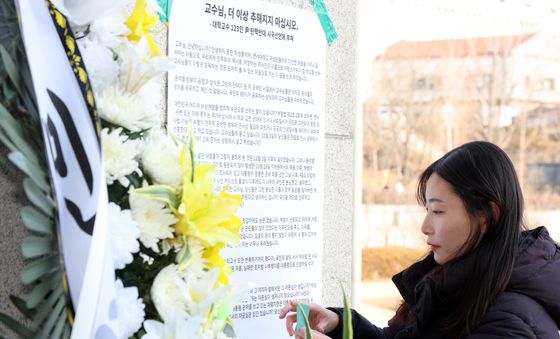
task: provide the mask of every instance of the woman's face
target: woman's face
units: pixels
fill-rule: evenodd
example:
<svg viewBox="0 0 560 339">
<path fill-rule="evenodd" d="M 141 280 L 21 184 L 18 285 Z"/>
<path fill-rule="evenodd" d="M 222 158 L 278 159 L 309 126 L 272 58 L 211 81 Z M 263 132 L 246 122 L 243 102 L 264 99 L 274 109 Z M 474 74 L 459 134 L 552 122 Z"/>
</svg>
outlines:
<svg viewBox="0 0 560 339">
<path fill-rule="evenodd" d="M 451 185 L 434 172 L 429 178 L 426 185 L 426 190 L 425 194 L 427 214 L 422 225 L 421 230 L 427 237 L 427 242 L 430 248 L 434 253 L 434 259 L 439 264 L 444 264 L 462 253 L 459 252 L 468 240 L 474 226 L 469 215 L 466 210 L 462 201 L 458 195 L 454 193 Z"/>
</svg>

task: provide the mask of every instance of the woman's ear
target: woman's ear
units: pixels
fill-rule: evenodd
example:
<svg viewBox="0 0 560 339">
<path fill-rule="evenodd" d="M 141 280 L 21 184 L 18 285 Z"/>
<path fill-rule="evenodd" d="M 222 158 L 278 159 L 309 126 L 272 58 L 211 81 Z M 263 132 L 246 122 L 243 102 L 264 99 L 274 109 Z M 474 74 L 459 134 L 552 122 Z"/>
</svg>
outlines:
<svg viewBox="0 0 560 339">
<path fill-rule="evenodd" d="M 501 212 L 499 207 L 495 202 L 491 201 L 490 204 L 491 209 L 493 215 L 494 225 L 497 224 L 501 215 Z M 483 215 L 481 217 L 481 224 L 480 222 L 481 228 L 481 236 L 482 236 L 487 232 L 489 225 L 488 226 L 489 221 L 487 217 Z"/>
<path fill-rule="evenodd" d="M 500 219 L 501 215 L 501 211 L 500 208 L 496 202 L 491 201 L 490 204 L 492 210 L 495 223 L 496 225 Z"/>
</svg>

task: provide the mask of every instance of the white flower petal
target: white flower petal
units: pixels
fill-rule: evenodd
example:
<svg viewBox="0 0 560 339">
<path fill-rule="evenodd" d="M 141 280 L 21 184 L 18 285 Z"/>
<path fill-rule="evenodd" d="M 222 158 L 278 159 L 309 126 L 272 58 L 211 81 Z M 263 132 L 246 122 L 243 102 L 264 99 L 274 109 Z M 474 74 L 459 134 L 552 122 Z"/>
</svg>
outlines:
<svg viewBox="0 0 560 339">
<path fill-rule="evenodd" d="M 89 40 L 81 39 L 78 42 L 81 54 L 89 76 L 90 82 L 95 93 L 99 92 L 104 87 L 108 84 L 116 82 L 118 77 L 118 63 L 114 60 L 113 55 L 111 50 L 105 46 L 97 43 L 91 43 Z"/>
<path fill-rule="evenodd" d="M 109 225 L 111 232 L 111 239 L 113 258 L 115 269 L 123 269 L 125 265 L 131 263 L 133 259 L 132 253 L 135 253 L 139 251 L 139 244 L 137 240 L 140 234 L 137 224 L 133 219 L 130 210 L 121 210 L 117 204 L 110 202 L 108 208 Z"/>
<path fill-rule="evenodd" d="M 160 125 L 160 117 L 157 113 L 157 103 L 150 95 L 146 95 L 142 92 L 133 93 L 125 91 L 120 84 L 116 83 L 100 91 L 96 98 L 97 105 L 100 117 L 114 124 L 125 127 L 127 129 L 134 132 L 154 127 Z"/>
<path fill-rule="evenodd" d="M 141 339 L 185 339 L 198 338 L 197 332 L 201 326 L 203 321 L 203 317 L 191 317 L 187 319 L 181 314 L 174 314 L 164 323 L 152 320 L 146 320 L 144 323 L 144 328 L 147 332 Z"/>
<path fill-rule="evenodd" d="M 125 91 L 132 93 L 139 91 L 145 84 L 161 76 L 171 68 L 171 63 L 169 57 L 163 56 L 153 57 L 146 39 L 142 38 L 138 43 L 134 44 L 130 43 L 120 45 L 117 52 L 120 56 L 120 69 L 121 82 L 124 86 Z"/>
<path fill-rule="evenodd" d="M 125 0 L 64 0 L 63 3 L 69 17 L 73 23 L 80 25 L 85 25 L 105 15 L 117 7 L 122 6 Z"/>
<path fill-rule="evenodd" d="M 117 280 L 115 285 L 116 295 L 116 301 L 119 327 L 120 333 L 119 338 L 128 338 L 139 330 L 143 323 L 145 314 L 144 310 L 145 306 L 142 300 L 138 296 L 138 289 L 135 287 L 124 287 L 121 281 Z"/>
<path fill-rule="evenodd" d="M 120 135 L 122 129 L 118 128 L 110 132 L 106 127 L 101 133 L 102 152 L 105 166 L 107 184 L 109 185 L 117 180 L 125 187 L 129 187 L 129 180 L 125 177 L 134 172 L 139 171 L 138 164 L 136 160 L 139 154 L 140 142 L 136 140 L 127 140 L 127 135 Z"/>
<path fill-rule="evenodd" d="M 165 205 L 164 203 L 156 200 L 146 199 L 131 195 L 129 198 L 133 219 L 137 222 L 140 233 L 140 241 L 146 246 L 157 252 L 159 252 L 158 244 L 161 239 L 165 239 L 173 237 L 173 228 L 169 226 L 174 224 L 178 221 L 169 209 Z"/>
<path fill-rule="evenodd" d="M 216 303 L 221 299 L 226 297 L 227 291 L 225 286 L 215 287 L 220 272 L 218 268 L 214 267 L 208 271 L 204 272 L 203 276 L 198 279 L 189 279 L 189 277 L 184 277 L 188 281 L 188 285 L 181 285 L 181 292 L 185 298 L 187 305 L 187 312 L 191 315 L 204 316 L 211 306 Z"/>
<path fill-rule="evenodd" d="M 181 146 L 177 144 L 161 130 L 151 130 L 147 138 L 141 157 L 145 171 L 151 176 L 155 183 L 168 185 L 179 188 L 181 184 L 182 173 L 180 163 Z"/>
<path fill-rule="evenodd" d="M 203 245 L 199 241 L 194 238 L 189 238 L 187 243 L 189 254 L 188 260 L 184 262 L 179 262 L 178 264 L 179 269 L 183 274 L 187 283 L 193 282 L 201 278 L 205 274 L 208 269 L 208 264 L 209 260 L 202 257 L 205 249 Z"/>
<path fill-rule="evenodd" d="M 177 265 L 172 264 L 162 269 L 154 279 L 151 290 L 151 296 L 155 306 L 159 314 L 166 322 L 171 320 L 175 314 L 180 314 L 185 315 L 186 300 L 182 296 L 181 289 L 185 288 L 185 284 L 177 270 Z"/>
<path fill-rule="evenodd" d="M 143 325 L 144 329 L 146 330 L 146 334 L 142 336 L 142 339 L 162 339 L 166 338 L 165 335 L 165 325 L 162 323 L 158 321 L 154 320 L 146 320 Z"/>
</svg>

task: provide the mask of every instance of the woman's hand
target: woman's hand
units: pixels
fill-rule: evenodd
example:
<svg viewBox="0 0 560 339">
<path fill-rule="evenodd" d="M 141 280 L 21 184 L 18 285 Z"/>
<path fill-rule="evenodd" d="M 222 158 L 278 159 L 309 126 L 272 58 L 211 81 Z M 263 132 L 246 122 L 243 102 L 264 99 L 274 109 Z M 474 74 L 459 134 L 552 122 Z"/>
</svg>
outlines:
<svg viewBox="0 0 560 339">
<path fill-rule="evenodd" d="M 315 330 L 311 330 L 311 338 L 306 338 L 305 328 L 300 328 L 295 334 L 295 339 L 331 339 L 331 338 L 324 334 Z"/>
<path fill-rule="evenodd" d="M 329 338 L 325 336 L 321 333 L 326 333 L 336 328 L 339 322 L 338 314 L 314 303 L 310 303 L 309 306 L 309 314 L 308 318 L 313 334 L 313 339 Z M 281 319 L 286 319 L 286 326 L 288 334 L 292 337 L 295 333 L 297 338 L 305 338 L 305 329 L 301 328 L 296 334 L 294 330 L 294 325 L 297 321 L 297 315 L 296 310 L 298 302 L 296 301 L 291 301 L 284 306 L 280 312 L 279 317 Z"/>
</svg>

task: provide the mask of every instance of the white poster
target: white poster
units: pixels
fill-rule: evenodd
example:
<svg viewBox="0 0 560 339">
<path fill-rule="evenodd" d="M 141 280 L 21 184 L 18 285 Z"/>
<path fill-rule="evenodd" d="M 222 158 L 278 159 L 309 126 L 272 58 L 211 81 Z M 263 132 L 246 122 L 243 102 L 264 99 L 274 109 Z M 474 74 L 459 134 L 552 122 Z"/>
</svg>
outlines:
<svg viewBox="0 0 560 339">
<path fill-rule="evenodd" d="M 191 0 L 174 2 L 169 27 L 169 54 L 176 67 L 169 72 L 168 95 L 168 128 L 172 132 L 186 139 L 190 125 L 196 140 L 195 149 L 198 162 L 217 164 L 216 180 L 220 188 L 230 183 L 229 191 L 243 196 L 244 203 L 239 213 L 244 222 L 240 247 L 224 249 L 224 255 L 237 276 L 235 280 L 252 282 L 254 287 L 247 299 L 235 308 L 233 315 L 237 335 L 241 338 L 288 338 L 283 321 L 278 319 L 279 310 L 290 299 L 320 303 L 322 274 L 322 232 L 324 168 L 325 38 L 316 14 L 310 9 L 304 10 L 256 1 L 220 1 Z"/>
</svg>

